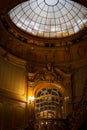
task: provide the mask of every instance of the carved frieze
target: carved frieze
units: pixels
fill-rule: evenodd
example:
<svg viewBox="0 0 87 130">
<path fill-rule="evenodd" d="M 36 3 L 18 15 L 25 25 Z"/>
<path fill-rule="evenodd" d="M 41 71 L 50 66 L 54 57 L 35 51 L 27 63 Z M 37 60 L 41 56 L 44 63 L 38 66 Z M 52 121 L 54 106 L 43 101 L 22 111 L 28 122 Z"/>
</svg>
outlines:
<svg viewBox="0 0 87 130">
<path fill-rule="evenodd" d="M 66 73 L 62 71 L 56 67 L 53 67 L 52 64 L 47 64 L 47 66 L 43 68 L 42 69 L 42 70 L 38 68 L 39 69 L 35 71 L 33 67 L 33 66 L 28 67 L 28 80 L 34 82 L 41 81 L 56 82 L 62 82 L 62 84 L 66 85 L 67 83 L 71 81 L 71 74 L 70 73 Z"/>
<path fill-rule="evenodd" d="M 46 64 L 48 65 L 41 69 L 41 68 L 34 69 L 36 68 L 32 66 L 29 67 L 28 65 L 27 73 L 28 87 L 36 88 L 34 87 L 38 85 L 36 84 L 40 84 L 41 82 L 46 83 L 44 82 L 48 83 L 59 84 L 66 90 L 70 97 L 71 97 L 72 93 L 71 86 L 71 75 L 70 73 L 66 73 L 59 69 L 60 68 L 55 67 L 51 64 Z"/>
</svg>

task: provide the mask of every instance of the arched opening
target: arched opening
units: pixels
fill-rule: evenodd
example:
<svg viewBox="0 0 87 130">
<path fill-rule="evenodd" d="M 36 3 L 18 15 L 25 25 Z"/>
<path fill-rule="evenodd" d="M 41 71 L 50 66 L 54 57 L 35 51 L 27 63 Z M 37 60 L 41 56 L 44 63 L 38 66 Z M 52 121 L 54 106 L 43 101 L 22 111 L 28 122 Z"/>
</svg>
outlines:
<svg viewBox="0 0 87 130">
<path fill-rule="evenodd" d="M 39 91 L 36 96 L 35 107 L 35 117 L 40 119 L 41 118 L 47 118 L 45 119 L 53 118 L 51 119 L 58 118 L 64 118 L 64 108 L 63 103 L 64 97 L 60 91 L 56 88 L 52 87 L 51 88 L 47 87 L 48 88 L 43 88 L 40 90 Z"/>
</svg>

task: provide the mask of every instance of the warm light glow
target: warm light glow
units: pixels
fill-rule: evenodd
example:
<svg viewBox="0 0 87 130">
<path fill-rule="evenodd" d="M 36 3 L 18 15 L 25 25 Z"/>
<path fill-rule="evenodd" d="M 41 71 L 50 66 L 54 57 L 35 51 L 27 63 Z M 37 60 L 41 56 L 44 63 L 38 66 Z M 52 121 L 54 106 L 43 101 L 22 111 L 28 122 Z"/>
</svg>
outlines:
<svg viewBox="0 0 87 130">
<path fill-rule="evenodd" d="M 66 100 L 64 101 L 69 101 L 69 96 L 68 96 L 64 98 Z"/>
<path fill-rule="evenodd" d="M 31 103 L 35 100 L 35 97 L 33 96 L 29 96 L 28 100 L 30 104 Z"/>
</svg>

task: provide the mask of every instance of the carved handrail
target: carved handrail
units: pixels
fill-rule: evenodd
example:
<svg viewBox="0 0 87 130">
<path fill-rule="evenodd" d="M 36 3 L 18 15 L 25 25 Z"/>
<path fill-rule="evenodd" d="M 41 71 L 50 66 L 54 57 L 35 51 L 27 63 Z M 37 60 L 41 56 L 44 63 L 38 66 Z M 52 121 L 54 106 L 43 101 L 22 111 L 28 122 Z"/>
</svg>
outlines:
<svg viewBox="0 0 87 130">
<path fill-rule="evenodd" d="M 50 119 L 46 118 L 42 118 L 44 119 L 36 119 L 35 122 L 35 130 L 38 130 L 39 127 L 40 129 L 41 130 L 41 128 L 44 128 L 44 129 L 45 130 L 45 128 L 48 129 L 50 129 L 50 128 L 56 130 L 57 127 L 58 128 L 62 130 L 69 130 L 68 126 L 68 122 L 67 119 L 58 119 L 54 118 L 56 119 L 48 118 Z M 55 128 L 55 129 L 54 129 L 54 128 Z"/>
<path fill-rule="evenodd" d="M 20 129 L 15 129 L 18 130 L 41 130 L 43 126 L 44 128 L 44 130 L 45 130 L 45 128 L 49 129 L 49 127 L 53 128 L 52 127 L 54 128 L 56 127 L 62 130 L 69 130 L 68 125 L 68 121 L 65 119 L 53 119 L 49 118 L 51 119 L 45 118 L 41 119 L 43 118 L 40 119 L 38 119 L 30 120 L 29 122 L 25 127 Z M 55 130 L 56 130 L 57 129 L 55 129 Z"/>
</svg>

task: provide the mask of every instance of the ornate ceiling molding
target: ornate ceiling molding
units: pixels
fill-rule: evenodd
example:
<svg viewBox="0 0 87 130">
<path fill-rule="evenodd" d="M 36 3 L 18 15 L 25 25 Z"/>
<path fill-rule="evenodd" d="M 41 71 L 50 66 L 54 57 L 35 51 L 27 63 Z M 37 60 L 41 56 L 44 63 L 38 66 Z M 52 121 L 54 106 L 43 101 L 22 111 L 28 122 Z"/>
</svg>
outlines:
<svg viewBox="0 0 87 130">
<path fill-rule="evenodd" d="M 58 66 L 58 65 L 62 64 L 62 66 L 68 64 L 68 67 L 70 64 L 74 64 L 71 66 L 76 66 L 80 67 L 85 65 L 87 62 L 87 57 L 86 50 L 87 46 L 86 44 L 87 34 L 87 30 L 82 31 L 82 32 L 77 35 L 72 36 L 72 37 L 60 39 L 43 39 L 35 37 L 30 36 L 32 35 L 27 35 L 22 32 L 17 28 L 15 26 L 8 17 L 7 15 L 1 14 L 0 17 L 1 18 L 0 29 L 1 29 L 0 34 L 1 39 L 0 46 L 7 52 L 4 54 L 8 53 L 12 55 L 14 55 L 14 57 L 18 57 L 20 59 L 26 61 L 24 62 L 29 62 L 33 63 L 36 62 L 36 64 L 44 64 L 44 65 L 48 63 L 53 63 Z"/>
<path fill-rule="evenodd" d="M 76 44 L 82 41 L 87 38 L 87 30 L 86 28 L 81 31 L 78 33 L 74 35 L 68 37 L 62 38 L 42 38 L 34 36 L 33 36 L 22 31 L 15 26 L 10 19 L 8 15 L 6 16 L 3 15 L 5 14 L 1 14 L 0 16 L 2 24 L 6 30 L 7 30 L 9 34 L 13 35 L 16 39 L 26 44 L 31 44 L 36 46 L 45 47 L 51 48 L 58 47 L 66 46 Z"/>
</svg>

